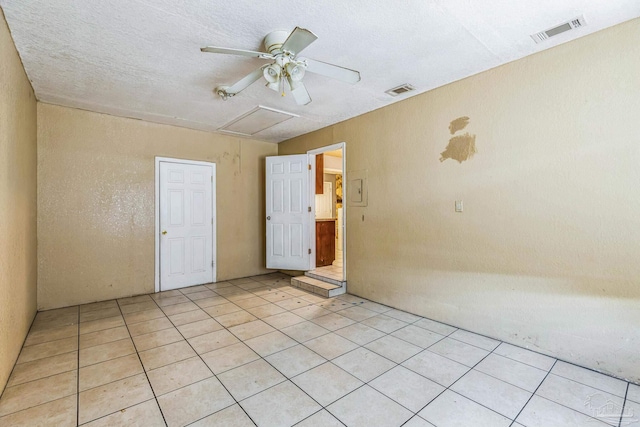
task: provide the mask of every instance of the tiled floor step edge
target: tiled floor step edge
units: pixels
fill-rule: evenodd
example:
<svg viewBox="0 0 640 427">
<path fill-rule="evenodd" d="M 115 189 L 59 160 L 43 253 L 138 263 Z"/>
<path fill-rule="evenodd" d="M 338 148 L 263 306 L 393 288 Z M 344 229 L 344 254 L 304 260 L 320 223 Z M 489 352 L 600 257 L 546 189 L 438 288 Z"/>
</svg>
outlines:
<svg viewBox="0 0 640 427">
<path fill-rule="evenodd" d="M 299 276 L 291 278 L 291 285 L 323 297 L 328 298 L 343 294 L 345 293 L 345 287 L 308 277 L 304 276 Z"/>
<path fill-rule="evenodd" d="M 339 281 L 341 280 L 334 279 L 317 274 L 310 272 L 305 272 L 305 276 L 325 282 L 338 286 L 343 286 L 344 282 Z"/>
</svg>

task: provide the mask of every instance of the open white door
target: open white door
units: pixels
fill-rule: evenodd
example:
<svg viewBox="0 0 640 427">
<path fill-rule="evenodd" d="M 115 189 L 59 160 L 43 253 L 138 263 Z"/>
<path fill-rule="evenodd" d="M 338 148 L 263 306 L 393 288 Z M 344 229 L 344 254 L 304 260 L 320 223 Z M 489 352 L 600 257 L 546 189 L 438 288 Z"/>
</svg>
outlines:
<svg viewBox="0 0 640 427">
<path fill-rule="evenodd" d="M 307 154 L 297 155 L 266 157 L 266 267 L 272 269 L 301 270 L 305 271 L 310 269 L 311 260 L 310 231 L 311 212 L 309 179 L 311 172 L 309 168 L 309 158 Z"/>
<path fill-rule="evenodd" d="M 161 231 L 160 237 L 160 291 L 213 282 L 214 278 L 214 232 L 213 209 L 215 165 L 181 163 L 177 161 L 159 161 L 159 227 Z"/>
</svg>

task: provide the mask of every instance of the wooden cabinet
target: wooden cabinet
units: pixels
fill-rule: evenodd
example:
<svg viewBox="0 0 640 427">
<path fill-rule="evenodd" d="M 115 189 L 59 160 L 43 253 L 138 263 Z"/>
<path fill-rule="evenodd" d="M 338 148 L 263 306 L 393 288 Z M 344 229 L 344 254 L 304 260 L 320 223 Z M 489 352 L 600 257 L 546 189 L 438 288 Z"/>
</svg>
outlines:
<svg viewBox="0 0 640 427">
<path fill-rule="evenodd" d="M 324 154 L 317 154 L 315 157 L 316 161 L 315 180 L 315 194 L 324 194 Z"/>
<path fill-rule="evenodd" d="M 335 220 L 316 220 L 316 267 L 331 265 L 335 259 Z"/>
</svg>

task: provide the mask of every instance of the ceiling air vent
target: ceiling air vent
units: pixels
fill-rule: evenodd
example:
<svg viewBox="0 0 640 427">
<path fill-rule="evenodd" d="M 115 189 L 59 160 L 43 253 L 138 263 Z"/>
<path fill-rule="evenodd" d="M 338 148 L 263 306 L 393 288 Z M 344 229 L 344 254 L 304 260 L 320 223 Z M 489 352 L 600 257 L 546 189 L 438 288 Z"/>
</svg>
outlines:
<svg viewBox="0 0 640 427">
<path fill-rule="evenodd" d="M 384 92 L 394 97 L 402 94 L 407 92 L 415 90 L 415 89 L 412 85 L 408 84 L 404 84 L 391 89 L 390 89 Z"/>
<path fill-rule="evenodd" d="M 560 34 L 570 30 L 577 29 L 587 24 L 583 15 L 574 19 L 544 31 L 531 35 L 532 39 L 537 43 L 543 42 L 549 38 Z"/>
</svg>

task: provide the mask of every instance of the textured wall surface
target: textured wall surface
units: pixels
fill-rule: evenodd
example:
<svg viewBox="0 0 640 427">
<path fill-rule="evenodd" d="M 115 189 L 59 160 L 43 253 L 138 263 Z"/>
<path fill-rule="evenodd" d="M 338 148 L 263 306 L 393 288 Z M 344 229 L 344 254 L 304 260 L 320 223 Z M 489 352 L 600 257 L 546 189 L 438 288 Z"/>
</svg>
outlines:
<svg viewBox="0 0 640 427">
<path fill-rule="evenodd" d="M 217 281 L 264 273 L 264 156 L 276 154 L 277 148 L 274 144 L 204 132 L 38 103 L 38 242 L 38 308 L 44 309 L 103 300 L 154 291 L 154 268 L 155 156 L 171 157 L 216 162 L 217 168 Z"/>
<path fill-rule="evenodd" d="M 640 196 L 640 130 L 637 117 L 640 106 L 640 20 L 634 20 L 342 123 L 280 144 L 279 155 L 296 153 L 346 140 L 348 185 L 350 171 L 368 171 L 368 207 L 350 207 L 347 202 L 347 266 L 349 292 L 640 383 Z M 461 164 L 454 160 L 438 161 L 450 138 L 449 123 L 462 115 L 471 119 L 464 131 L 476 136 L 477 155 Z M 464 213 L 454 213 L 454 200 L 464 200 Z"/>
<path fill-rule="evenodd" d="M 0 394 L 4 388 L 32 321 L 36 310 L 36 284 L 37 280 L 36 243 L 36 171 L 37 167 L 36 146 L 37 125 L 36 100 L 15 48 L 1 10 L 0 11 L 0 237 Z"/>
</svg>

